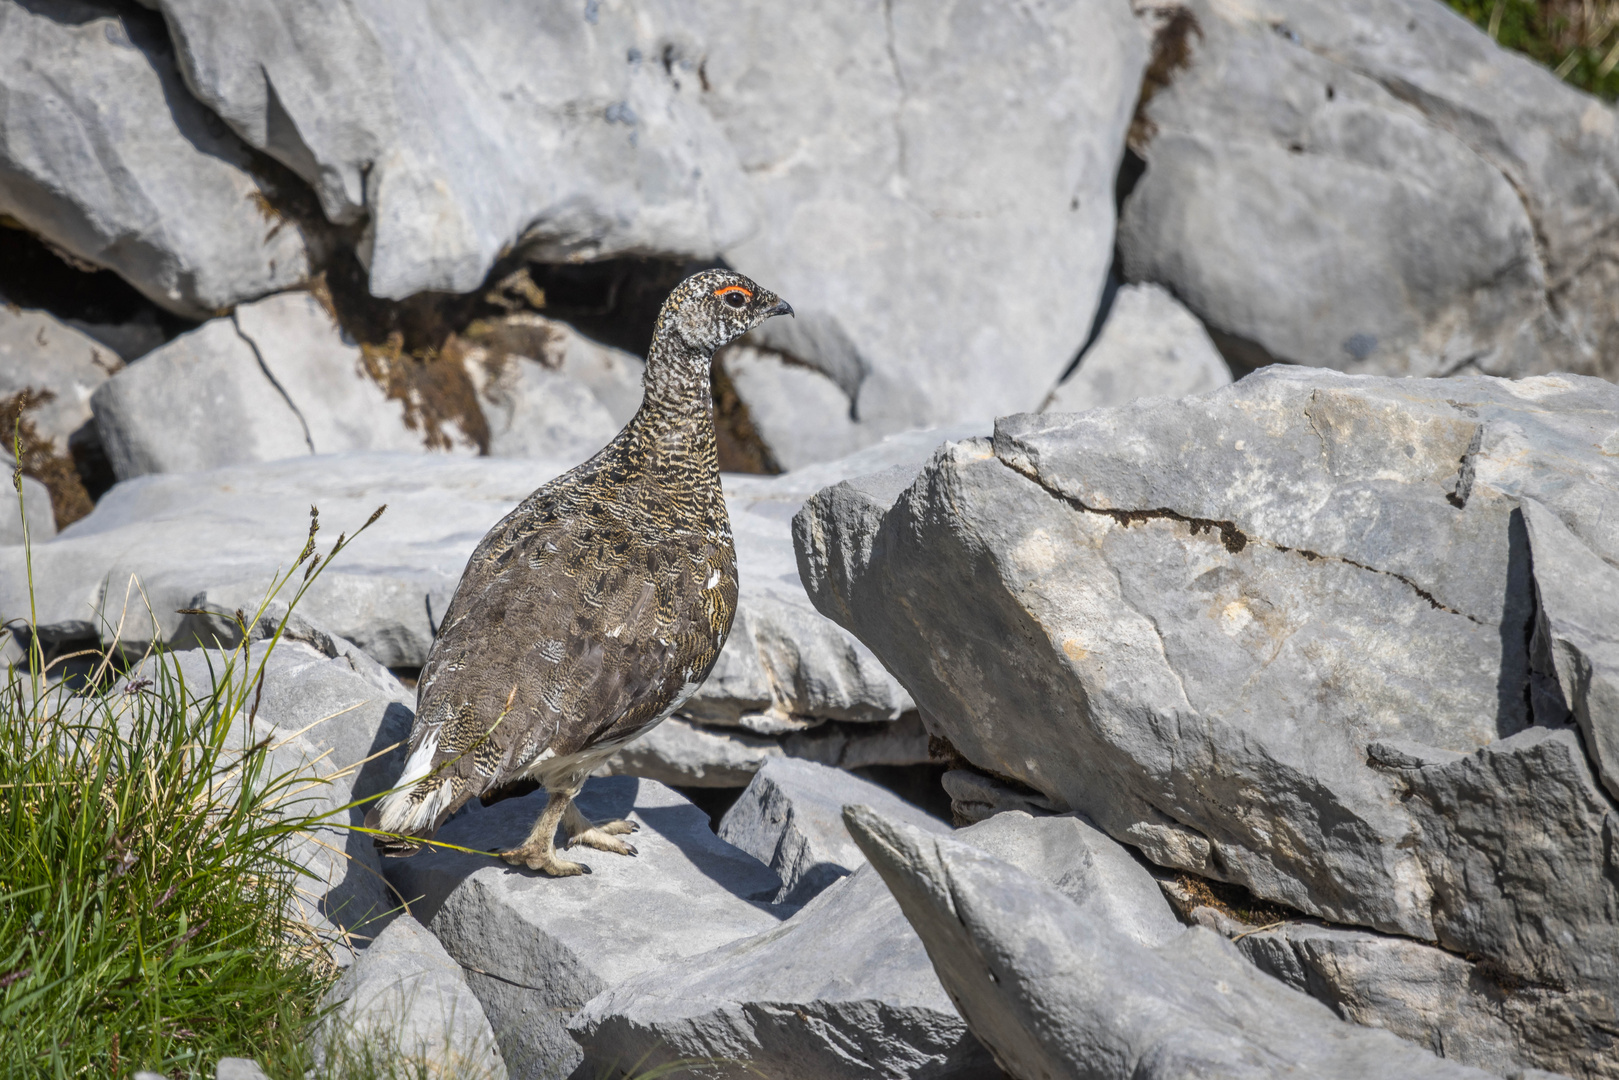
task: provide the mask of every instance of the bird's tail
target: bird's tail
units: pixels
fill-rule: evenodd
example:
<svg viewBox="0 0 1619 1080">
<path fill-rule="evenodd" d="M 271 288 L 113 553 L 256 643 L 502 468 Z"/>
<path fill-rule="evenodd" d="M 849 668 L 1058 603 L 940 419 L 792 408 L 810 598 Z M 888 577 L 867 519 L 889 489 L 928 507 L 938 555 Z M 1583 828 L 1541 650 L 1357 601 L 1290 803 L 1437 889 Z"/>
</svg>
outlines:
<svg viewBox="0 0 1619 1080">
<path fill-rule="evenodd" d="M 425 846 L 422 841 L 431 839 L 442 823 L 471 796 L 460 789 L 466 786 L 464 780 L 434 767 L 438 741 L 437 733 L 433 731 L 411 755 L 396 786 L 368 809 L 364 827 L 392 835 L 375 835 L 373 844 L 382 856 L 405 857 L 416 854 Z"/>
</svg>

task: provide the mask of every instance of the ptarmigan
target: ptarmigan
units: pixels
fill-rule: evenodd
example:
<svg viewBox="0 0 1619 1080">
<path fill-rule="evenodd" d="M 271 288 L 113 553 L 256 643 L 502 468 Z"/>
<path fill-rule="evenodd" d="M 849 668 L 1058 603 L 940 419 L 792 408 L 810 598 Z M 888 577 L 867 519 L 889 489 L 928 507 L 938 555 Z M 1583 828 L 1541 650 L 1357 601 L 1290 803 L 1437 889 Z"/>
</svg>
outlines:
<svg viewBox="0 0 1619 1080">
<path fill-rule="evenodd" d="M 636 853 L 619 835 L 635 830 L 630 822 L 589 823 L 571 802 L 590 773 L 606 756 L 674 713 L 708 675 L 729 633 L 738 594 L 733 539 L 720 484 L 709 369 L 715 350 L 791 306 L 738 273 L 708 269 L 680 283 L 661 308 L 645 369 L 643 405 L 621 433 L 594 457 L 534 492 L 485 536 L 471 557 L 422 670 L 407 762 L 396 786 L 368 813 L 367 826 L 397 835 L 376 840 L 385 855 L 413 855 L 462 804 L 490 789 L 525 777 L 537 780 L 551 796 L 524 844 L 500 853 L 507 862 L 558 876 L 585 873 L 586 866 L 558 858 L 554 841 L 560 823 L 575 843 L 621 854 Z"/>
</svg>

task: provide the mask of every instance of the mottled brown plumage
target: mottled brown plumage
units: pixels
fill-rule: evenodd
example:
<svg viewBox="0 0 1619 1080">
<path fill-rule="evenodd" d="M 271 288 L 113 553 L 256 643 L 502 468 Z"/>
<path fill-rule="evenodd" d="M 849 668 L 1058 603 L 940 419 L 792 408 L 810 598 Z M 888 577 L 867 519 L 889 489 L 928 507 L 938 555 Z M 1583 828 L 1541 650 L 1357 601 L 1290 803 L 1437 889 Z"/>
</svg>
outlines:
<svg viewBox="0 0 1619 1080">
<path fill-rule="evenodd" d="M 460 805 L 492 788 L 532 776 L 553 795 L 528 843 L 506 854 L 508 860 L 556 875 L 585 870 L 554 856 L 555 827 L 564 823 L 573 841 L 629 855 L 635 850 L 614 836 L 632 829 L 626 822 L 591 827 L 570 804 L 587 775 L 604 757 L 669 716 L 708 675 L 730 630 L 737 594 L 734 546 L 720 484 L 710 392 L 710 364 L 714 350 L 789 306 L 739 274 L 711 269 L 678 285 L 660 312 L 645 372 L 643 406 L 622 432 L 596 456 L 533 493 L 485 536 L 470 559 L 421 675 L 410 756 L 398 786 L 368 814 L 368 825 L 402 836 L 377 841 L 386 854 L 413 854 Z"/>
</svg>

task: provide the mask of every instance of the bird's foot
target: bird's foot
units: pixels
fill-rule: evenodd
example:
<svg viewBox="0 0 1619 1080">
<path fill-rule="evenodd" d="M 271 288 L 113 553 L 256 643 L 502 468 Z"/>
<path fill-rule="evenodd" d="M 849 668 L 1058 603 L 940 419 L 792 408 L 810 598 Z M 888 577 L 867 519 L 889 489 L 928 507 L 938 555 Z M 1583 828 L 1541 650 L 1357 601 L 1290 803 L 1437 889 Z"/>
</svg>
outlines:
<svg viewBox="0 0 1619 1080">
<path fill-rule="evenodd" d="M 552 845 L 525 845 L 499 852 L 499 856 L 510 865 L 521 866 L 555 877 L 577 876 L 591 873 L 590 868 L 586 865 L 562 859 L 557 856 Z"/>
<path fill-rule="evenodd" d="M 638 853 L 636 848 L 627 842 L 616 838 L 615 834 L 622 834 L 634 831 L 636 827 L 633 823 L 621 820 L 608 822 L 585 829 L 571 836 L 567 846 L 581 845 L 622 855 L 634 856 Z"/>
</svg>

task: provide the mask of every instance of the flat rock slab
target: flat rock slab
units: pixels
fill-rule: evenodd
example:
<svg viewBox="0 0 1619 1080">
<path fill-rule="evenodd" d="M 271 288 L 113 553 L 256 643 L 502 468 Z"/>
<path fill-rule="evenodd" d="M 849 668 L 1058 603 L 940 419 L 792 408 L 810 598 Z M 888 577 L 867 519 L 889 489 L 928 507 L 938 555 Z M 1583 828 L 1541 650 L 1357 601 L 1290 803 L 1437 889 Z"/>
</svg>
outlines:
<svg viewBox="0 0 1619 1080">
<path fill-rule="evenodd" d="M 812 762 L 781 757 L 767 760 L 721 821 L 717 830 L 719 837 L 762 860 L 782 878 L 782 889 L 774 899 L 780 903 L 803 904 L 836 881 L 864 865 L 866 859 L 849 836 L 842 819 L 842 807 L 857 803 L 878 808 L 887 816 L 933 831 L 949 831 L 949 825 L 898 798 L 886 789 L 841 770 Z"/>
<path fill-rule="evenodd" d="M 780 880 L 765 864 L 715 837 L 704 812 L 656 781 L 616 777 L 589 780 L 576 805 L 591 820 L 627 818 L 641 825 L 631 840 L 640 853 L 634 858 L 580 848 L 569 855 L 592 868 L 588 875 L 556 879 L 508 866 L 496 858 L 439 848 L 384 864 L 388 879 L 463 969 L 490 1022 L 512 1077 L 567 1077 L 583 1058 L 564 1025 L 592 997 L 632 976 L 777 926 L 779 919 L 762 900 L 778 892 Z M 482 851 L 516 846 L 523 841 L 546 802 L 544 792 L 486 807 L 473 805 L 441 829 L 438 840 Z"/>
<path fill-rule="evenodd" d="M 740 1079 L 764 1075 L 783 1080 L 889 1077 L 969 1079 L 993 1074 L 989 1056 L 971 1035 L 935 975 L 922 944 L 873 868 L 864 866 L 824 891 L 781 927 L 636 977 L 592 1000 L 570 1026 L 595 1074 L 647 1069 L 681 1059 L 713 1061 L 711 1076 Z M 1007 812 L 955 835 L 1023 868 L 1037 879 L 1086 902 L 1087 916 L 1107 921 L 1135 939 L 1154 945 L 1181 930 L 1152 877 L 1127 850 L 1075 816 L 1036 819 Z"/>
<path fill-rule="evenodd" d="M 1320 1003 L 1259 972 L 1217 933 L 1195 926 L 1154 944 L 1143 943 L 1035 876 L 963 842 L 885 820 L 863 808 L 850 809 L 849 827 L 925 945 L 937 973 L 974 1034 L 991 1050 L 998 1065 L 1020 1080 L 1065 1076 L 1150 1080 L 1190 1076 L 1362 1078 L 1367 1076 L 1481 1080 L 1491 1074 L 1444 1060 L 1389 1033 L 1342 1022 Z"/>
<path fill-rule="evenodd" d="M 408 914 L 395 918 L 356 959 L 327 995 L 325 1003 L 335 1008 L 324 1020 L 317 1037 L 317 1069 L 324 1065 L 339 1073 L 346 1061 L 365 1061 L 367 1052 L 384 1054 L 399 1066 L 426 1069 L 429 1075 L 484 1080 L 506 1080 L 507 1072 L 480 1004 L 467 985 L 462 969 L 424 927 Z"/>
</svg>

